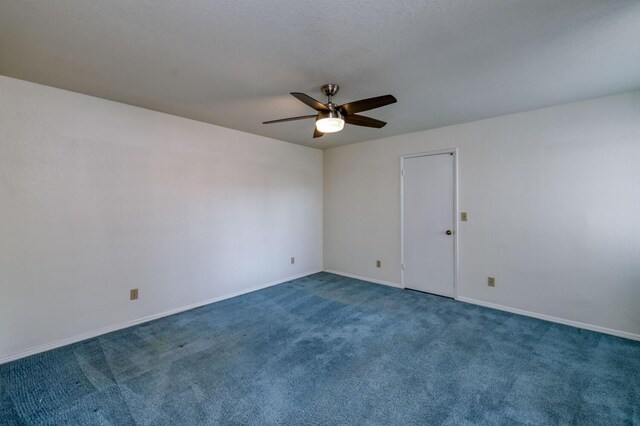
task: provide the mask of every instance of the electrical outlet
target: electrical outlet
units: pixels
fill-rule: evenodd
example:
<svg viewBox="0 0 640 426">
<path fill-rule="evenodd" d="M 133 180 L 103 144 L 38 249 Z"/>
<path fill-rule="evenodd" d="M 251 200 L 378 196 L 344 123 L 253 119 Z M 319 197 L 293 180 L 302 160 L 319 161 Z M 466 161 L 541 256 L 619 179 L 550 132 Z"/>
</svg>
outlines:
<svg viewBox="0 0 640 426">
<path fill-rule="evenodd" d="M 381 260 L 377 260 L 376 262 L 376 266 L 377 268 L 381 268 Z"/>
<path fill-rule="evenodd" d="M 138 288 L 135 288 L 130 290 L 130 300 L 137 300 L 138 298 Z"/>
<path fill-rule="evenodd" d="M 468 216 L 467 212 L 461 212 L 461 221 L 466 221 L 468 220 Z"/>
<path fill-rule="evenodd" d="M 490 287 L 495 287 L 495 278 L 493 277 L 488 277 L 487 284 Z"/>
<path fill-rule="evenodd" d="M 295 264 L 295 257 L 291 257 L 291 264 Z"/>
</svg>

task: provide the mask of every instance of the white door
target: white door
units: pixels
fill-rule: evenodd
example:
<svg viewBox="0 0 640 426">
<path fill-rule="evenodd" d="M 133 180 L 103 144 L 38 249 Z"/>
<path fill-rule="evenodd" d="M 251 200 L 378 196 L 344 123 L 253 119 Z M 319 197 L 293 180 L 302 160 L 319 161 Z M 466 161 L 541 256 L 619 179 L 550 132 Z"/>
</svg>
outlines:
<svg viewBox="0 0 640 426">
<path fill-rule="evenodd" d="M 436 154 L 403 158 L 403 201 L 404 245 L 403 249 L 404 285 L 407 288 L 454 298 L 454 262 L 455 248 L 454 244 L 455 198 L 455 159 L 452 153 Z"/>
</svg>

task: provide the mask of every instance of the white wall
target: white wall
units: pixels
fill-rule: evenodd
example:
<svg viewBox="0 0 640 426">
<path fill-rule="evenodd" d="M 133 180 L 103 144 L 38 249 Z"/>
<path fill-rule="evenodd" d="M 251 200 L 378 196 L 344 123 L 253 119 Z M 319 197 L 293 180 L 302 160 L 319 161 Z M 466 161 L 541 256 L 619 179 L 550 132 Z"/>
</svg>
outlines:
<svg viewBox="0 0 640 426">
<path fill-rule="evenodd" d="M 42 345 L 70 341 L 126 322 L 237 293 L 322 269 L 322 155 L 321 151 L 130 106 L 0 76 L 0 361 Z M 129 288 L 139 287 L 140 301 L 129 302 Z M 296 256 L 295 266 L 290 264 L 290 256 Z"/>
<path fill-rule="evenodd" d="M 621 332 L 628 337 L 640 337 L 640 91 L 443 128 L 329 149 L 324 152 L 324 249 L 325 269 L 400 285 L 400 155 L 454 147 L 459 148 L 459 209 L 469 213 L 469 221 L 459 223 L 459 296 L 468 300 L 495 304 Z M 489 288 L 486 284 L 487 275 L 496 277 L 496 288 Z M 375 267 L 375 259 L 382 259 L 382 270 Z"/>
<path fill-rule="evenodd" d="M 147 110 L 0 76 L 0 362 L 146 318 L 231 295 L 322 269 L 323 155 L 320 151 Z M 640 335 L 640 226 L 636 220 L 640 210 L 640 91 L 626 94 L 331 149 L 324 152 L 324 268 L 400 285 L 400 240 L 399 155 L 453 147 L 459 147 L 460 211 L 469 211 L 469 222 L 459 224 L 460 262 L 459 294 L 462 298 L 509 307 Z M 128 290 L 140 288 L 140 301 L 129 302 Z M 485 286 L 488 275 L 498 278 L 494 289 Z M 383 269 L 375 269 L 375 259 L 383 260 Z"/>
</svg>

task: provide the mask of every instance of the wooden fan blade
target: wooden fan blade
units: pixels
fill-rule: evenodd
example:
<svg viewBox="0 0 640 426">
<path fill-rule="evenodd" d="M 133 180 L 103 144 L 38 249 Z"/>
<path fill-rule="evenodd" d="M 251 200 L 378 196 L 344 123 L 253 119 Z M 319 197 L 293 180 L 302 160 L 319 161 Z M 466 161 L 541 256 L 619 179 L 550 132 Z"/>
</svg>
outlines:
<svg viewBox="0 0 640 426">
<path fill-rule="evenodd" d="M 315 99 L 303 93 L 294 92 L 289 93 L 302 102 L 314 109 L 318 111 L 329 111 L 329 109 L 326 105 Z"/>
<path fill-rule="evenodd" d="M 318 116 L 314 114 L 315 115 L 309 115 L 293 117 L 268 121 L 263 122 L 263 124 L 268 124 L 284 122 L 298 120 L 311 118 L 315 118 Z"/>
<path fill-rule="evenodd" d="M 325 134 L 321 132 L 317 130 L 317 129 L 314 125 L 314 129 L 313 138 L 318 138 L 323 136 Z"/>
<path fill-rule="evenodd" d="M 387 123 L 383 121 L 364 116 L 352 114 L 353 115 L 345 115 L 344 119 L 346 123 L 359 126 L 371 127 L 376 128 L 380 128 L 384 127 Z"/>
<path fill-rule="evenodd" d="M 390 95 L 385 95 L 372 98 L 365 99 L 352 102 L 342 105 L 339 107 L 345 114 L 353 114 L 377 108 L 397 102 L 397 100 L 394 96 Z"/>
</svg>

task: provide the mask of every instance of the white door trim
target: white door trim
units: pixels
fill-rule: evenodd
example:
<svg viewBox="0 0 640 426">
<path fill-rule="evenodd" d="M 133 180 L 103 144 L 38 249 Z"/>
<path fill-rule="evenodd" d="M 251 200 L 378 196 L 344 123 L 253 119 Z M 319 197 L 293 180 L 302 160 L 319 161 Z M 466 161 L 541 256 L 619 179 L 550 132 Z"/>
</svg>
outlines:
<svg viewBox="0 0 640 426">
<path fill-rule="evenodd" d="M 405 262 L 404 251 L 404 230 L 405 226 L 404 221 L 404 163 L 405 159 L 417 157 L 445 154 L 452 154 L 454 163 L 453 165 L 454 171 L 453 193 L 454 206 L 453 210 L 454 248 L 454 299 L 458 300 L 458 208 L 458 148 L 445 149 L 404 155 L 400 156 L 400 165 L 401 183 L 400 194 L 401 202 L 400 211 L 401 233 L 401 286 L 405 289 L 405 273 L 404 266 Z"/>
</svg>

